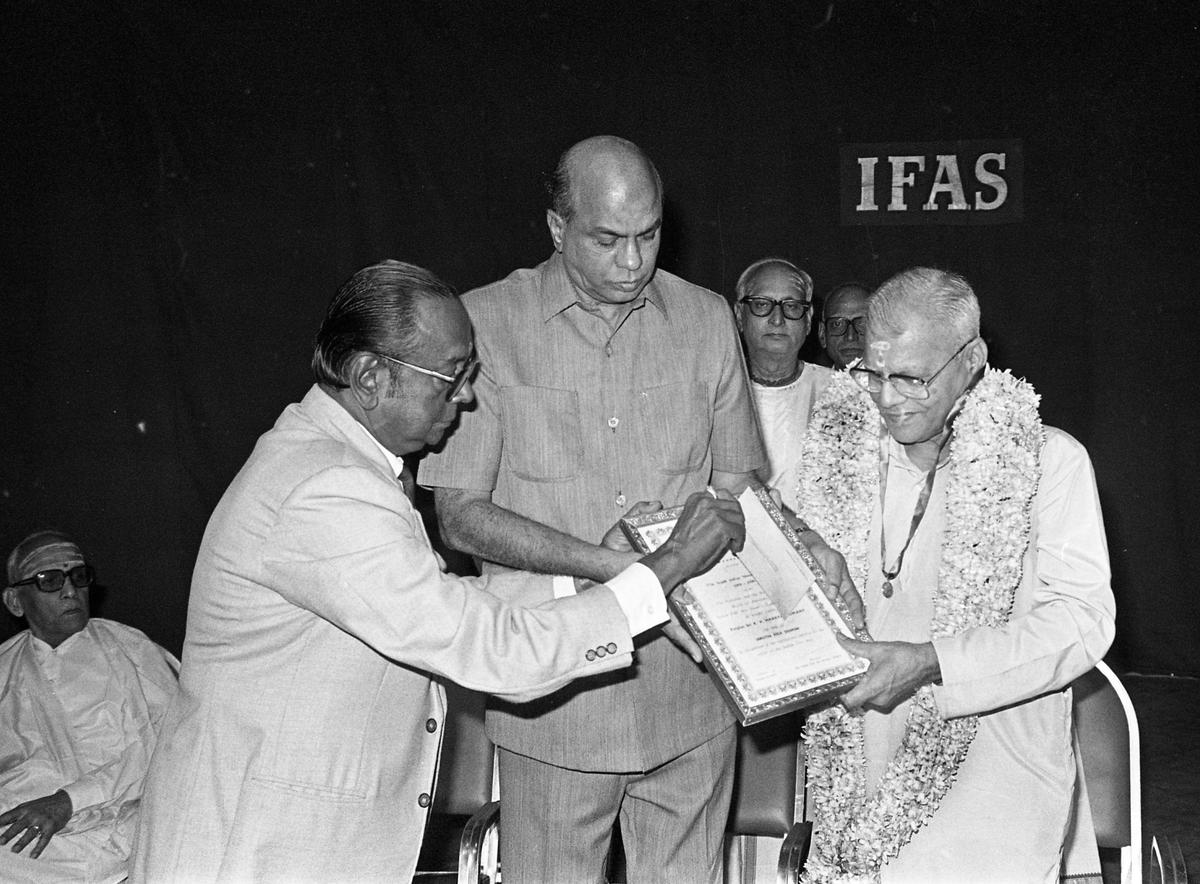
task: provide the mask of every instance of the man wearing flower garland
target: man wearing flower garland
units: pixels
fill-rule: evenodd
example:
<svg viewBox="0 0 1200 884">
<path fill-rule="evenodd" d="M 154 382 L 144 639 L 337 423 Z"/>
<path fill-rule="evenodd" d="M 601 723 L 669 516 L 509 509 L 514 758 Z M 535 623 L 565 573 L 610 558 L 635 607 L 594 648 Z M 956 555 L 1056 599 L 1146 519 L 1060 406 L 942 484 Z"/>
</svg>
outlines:
<svg viewBox="0 0 1200 884">
<path fill-rule="evenodd" d="M 811 717 L 806 736 L 815 828 L 806 874 L 808 881 L 1057 881 L 1076 775 L 1072 751 L 1070 682 L 1095 664 L 1112 642 L 1114 610 L 1107 551 L 1094 475 L 1086 451 L 1073 437 L 1040 423 L 1037 395 L 1027 383 L 986 366 L 987 346 L 979 336 L 979 304 L 968 282 L 953 273 L 919 267 L 894 276 L 875 293 L 869 307 L 864 359 L 833 381 L 815 413 L 805 445 L 799 495 L 802 516 L 843 554 L 864 598 L 872 643 L 845 640 L 846 647 L 872 663 L 866 677 L 836 705 Z"/>
</svg>

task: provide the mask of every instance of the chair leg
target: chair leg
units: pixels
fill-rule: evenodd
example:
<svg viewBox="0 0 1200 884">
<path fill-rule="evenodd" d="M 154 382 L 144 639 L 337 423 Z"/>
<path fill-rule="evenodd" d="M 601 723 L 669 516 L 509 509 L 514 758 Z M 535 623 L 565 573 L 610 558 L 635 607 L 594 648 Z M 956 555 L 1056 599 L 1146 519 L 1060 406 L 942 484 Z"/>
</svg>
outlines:
<svg viewBox="0 0 1200 884">
<path fill-rule="evenodd" d="M 780 854 L 777 875 L 777 884 L 797 884 L 801 872 L 808 855 L 811 842 L 812 822 L 800 822 L 794 824 L 785 839 Z"/>
<path fill-rule="evenodd" d="M 1163 837 L 1161 848 L 1159 838 L 1154 836 L 1151 843 L 1151 874 L 1154 880 L 1164 884 L 1186 884 L 1188 879 L 1186 865 L 1180 846 L 1175 838 Z"/>
<path fill-rule="evenodd" d="M 484 805 L 471 817 L 463 831 L 460 842 L 458 874 L 458 884 L 495 884 L 498 878 L 497 846 L 495 842 L 498 832 L 500 809 L 499 802 L 492 801 Z"/>
</svg>

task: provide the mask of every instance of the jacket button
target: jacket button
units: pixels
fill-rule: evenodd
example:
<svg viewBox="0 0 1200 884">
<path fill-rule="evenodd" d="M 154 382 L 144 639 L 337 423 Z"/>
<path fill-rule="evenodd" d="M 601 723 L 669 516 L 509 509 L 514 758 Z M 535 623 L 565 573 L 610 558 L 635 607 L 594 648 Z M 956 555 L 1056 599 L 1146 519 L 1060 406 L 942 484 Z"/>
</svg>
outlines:
<svg viewBox="0 0 1200 884">
<path fill-rule="evenodd" d="M 430 717 L 425 723 L 425 728 L 427 732 L 432 733 L 436 732 L 438 724 L 436 720 Z"/>
<path fill-rule="evenodd" d="M 617 653 L 618 648 L 615 643 L 610 642 L 606 647 L 607 653 L 613 654 Z"/>
<path fill-rule="evenodd" d="M 606 656 L 608 652 L 605 646 L 598 646 L 596 649 L 597 656 L 602 657 Z"/>
<path fill-rule="evenodd" d="M 585 653 L 585 659 L 589 662 L 593 662 L 596 658 L 596 652 L 590 649 Z"/>
<path fill-rule="evenodd" d="M 422 793 L 418 799 L 418 803 L 420 807 L 424 808 L 428 808 L 431 803 L 431 796 L 427 793 Z"/>
</svg>

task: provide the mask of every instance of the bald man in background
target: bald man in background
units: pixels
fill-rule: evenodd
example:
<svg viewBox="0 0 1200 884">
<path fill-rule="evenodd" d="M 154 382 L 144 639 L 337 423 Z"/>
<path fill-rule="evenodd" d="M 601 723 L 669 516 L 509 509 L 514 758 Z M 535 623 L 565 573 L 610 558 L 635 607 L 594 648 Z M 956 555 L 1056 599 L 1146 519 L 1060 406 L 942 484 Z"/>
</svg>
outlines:
<svg viewBox="0 0 1200 884">
<path fill-rule="evenodd" d="M 110 881 L 123 876 L 131 850 L 144 778 L 162 717 L 177 690 L 175 659 L 138 630 L 107 620 L 90 618 L 90 590 L 96 574 L 78 544 L 60 530 L 42 530 L 29 535 L 9 555 L 3 602 L 13 616 L 25 619 L 29 627 L 0 646 L 0 836 L 0 843 L 11 847 L 0 851 L 0 882 Z"/>
<path fill-rule="evenodd" d="M 858 282 L 846 282 L 837 286 L 829 292 L 824 301 L 821 321 L 818 326 L 819 341 L 830 365 L 836 369 L 843 369 L 863 355 L 863 342 L 870 289 Z"/>
</svg>

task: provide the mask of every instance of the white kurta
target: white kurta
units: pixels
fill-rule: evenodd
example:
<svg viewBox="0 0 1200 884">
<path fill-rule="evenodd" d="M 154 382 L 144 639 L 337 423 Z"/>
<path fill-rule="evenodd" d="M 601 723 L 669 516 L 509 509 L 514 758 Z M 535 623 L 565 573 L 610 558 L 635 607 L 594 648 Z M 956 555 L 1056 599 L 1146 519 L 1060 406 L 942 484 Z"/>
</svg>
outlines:
<svg viewBox="0 0 1200 884">
<path fill-rule="evenodd" d="M 796 493 L 802 439 L 806 431 L 814 404 L 826 387 L 833 375 L 832 369 L 807 363 L 799 378 L 786 386 L 771 387 L 752 382 L 751 386 L 763 441 L 767 452 L 769 473 L 768 486 L 779 491 L 785 505 L 794 512 L 797 507 Z"/>
<path fill-rule="evenodd" d="M 110 621 L 92 618 L 84 629 L 52 648 L 26 630 L 0 646 L 0 773 L 0 812 L 64 789 L 72 800 L 73 816 L 36 861 L 28 858 L 30 847 L 17 856 L 7 849 L 0 850 L 0 880 L 5 882 L 42 881 L 103 881 L 123 872 L 131 850 L 143 780 L 154 745 L 158 724 L 177 688 L 172 657 L 138 630 Z"/>
<path fill-rule="evenodd" d="M 942 685 L 934 688 L 938 709 L 944 717 L 980 714 L 979 730 L 953 787 L 931 820 L 883 871 L 883 882 L 1019 882 L 1056 881 L 1070 812 L 1076 765 L 1072 754 L 1070 681 L 1091 668 L 1112 643 L 1114 610 L 1107 550 L 1093 470 L 1086 452 L 1072 436 L 1048 427 L 1041 478 L 1034 505 L 1033 531 L 1010 621 L 1004 628 L 978 628 L 934 642 L 941 665 Z M 928 641 L 945 524 L 944 507 L 949 468 L 939 467 L 927 512 L 909 547 L 892 599 L 882 597 L 878 507 L 868 542 L 869 574 L 864 594 L 869 629 L 876 640 Z M 887 555 L 891 565 L 905 541 L 925 475 L 908 460 L 902 448 L 890 439 L 886 505 Z M 866 712 L 867 788 L 874 788 L 899 743 L 910 706 L 906 701 L 889 714 Z"/>
</svg>

